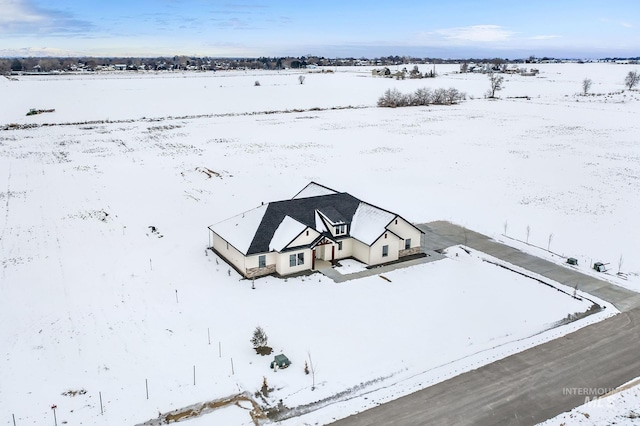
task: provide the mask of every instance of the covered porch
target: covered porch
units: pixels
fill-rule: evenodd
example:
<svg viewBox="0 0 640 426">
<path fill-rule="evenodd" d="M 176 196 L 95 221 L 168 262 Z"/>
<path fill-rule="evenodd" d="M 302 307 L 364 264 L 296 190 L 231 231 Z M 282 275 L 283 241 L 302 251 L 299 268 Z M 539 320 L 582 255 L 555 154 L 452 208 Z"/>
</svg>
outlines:
<svg viewBox="0 0 640 426">
<path fill-rule="evenodd" d="M 337 242 L 327 237 L 323 237 L 311 248 L 312 252 L 312 270 L 315 270 L 323 268 L 330 267 L 335 264 L 336 258 Z"/>
</svg>

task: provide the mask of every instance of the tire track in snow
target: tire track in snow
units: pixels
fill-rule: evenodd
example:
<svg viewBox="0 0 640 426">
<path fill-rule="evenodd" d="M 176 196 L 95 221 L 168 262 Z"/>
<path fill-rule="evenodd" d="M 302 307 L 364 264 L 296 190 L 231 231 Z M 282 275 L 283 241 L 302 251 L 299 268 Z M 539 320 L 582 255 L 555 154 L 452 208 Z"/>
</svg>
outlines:
<svg viewBox="0 0 640 426">
<path fill-rule="evenodd" d="M 59 222 L 50 216 L 45 209 L 45 205 L 55 205 L 55 202 L 50 202 L 47 200 L 42 200 L 39 207 L 43 225 L 45 225 L 45 229 L 50 230 L 47 234 L 50 241 L 54 241 L 55 245 L 57 261 L 56 263 L 59 268 L 59 278 L 51 278 L 52 282 L 59 279 L 62 292 L 60 311 L 61 313 L 60 319 L 66 317 L 68 326 L 58 328 L 61 338 L 63 333 L 66 331 L 69 338 L 77 348 L 78 362 L 82 357 L 82 344 L 79 338 L 80 334 L 73 318 L 73 309 L 66 284 L 67 279 L 63 262 L 63 249 L 60 237 Z M 48 178 L 45 171 L 44 164 L 42 164 L 42 174 L 43 186 L 49 186 L 53 184 L 55 180 Z M 55 194 L 55 191 L 50 191 L 48 187 L 44 194 Z"/>
<path fill-rule="evenodd" d="M 6 255 L 7 251 L 5 247 L 5 235 L 7 230 L 9 218 L 9 209 L 11 189 L 11 181 L 12 163 L 10 160 L 7 182 L 7 187 L 6 198 L 4 219 L 4 223 L 0 237 L 0 253 Z M 5 269 L 6 268 L 2 267 L 2 285 L 4 288 L 6 282 L 5 277 Z"/>
</svg>

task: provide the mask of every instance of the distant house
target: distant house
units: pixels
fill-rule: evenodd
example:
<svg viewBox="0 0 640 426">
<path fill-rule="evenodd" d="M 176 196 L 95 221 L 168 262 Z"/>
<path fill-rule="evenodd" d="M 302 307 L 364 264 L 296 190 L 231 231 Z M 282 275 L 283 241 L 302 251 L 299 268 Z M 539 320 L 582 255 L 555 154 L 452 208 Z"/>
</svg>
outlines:
<svg viewBox="0 0 640 426">
<path fill-rule="evenodd" d="M 526 68 L 521 70 L 520 75 L 525 76 L 535 76 L 539 74 L 539 70 L 535 68 L 531 68 L 528 72 Z"/>
<path fill-rule="evenodd" d="M 370 72 L 372 72 L 372 76 L 379 76 L 386 77 L 391 75 L 391 72 L 389 68 L 385 67 L 381 69 L 374 69 Z"/>
<path fill-rule="evenodd" d="M 311 182 L 291 199 L 268 203 L 210 226 L 210 247 L 246 278 L 251 278 L 275 273 L 282 276 L 315 269 L 320 264 L 347 258 L 354 258 L 368 265 L 378 265 L 394 261 L 406 256 L 419 253 L 422 231 L 397 214 L 365 202 L 345 192 L 339 192 L 316 183 Z"/>
</svg>

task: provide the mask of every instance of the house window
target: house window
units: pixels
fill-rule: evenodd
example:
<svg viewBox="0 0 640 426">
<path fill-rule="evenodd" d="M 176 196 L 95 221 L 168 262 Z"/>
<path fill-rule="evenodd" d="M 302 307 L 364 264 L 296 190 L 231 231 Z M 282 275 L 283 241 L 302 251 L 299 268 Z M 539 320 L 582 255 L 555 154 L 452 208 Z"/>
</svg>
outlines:
<svg viewBox="0 0 640 426">
<path fill-rule="evenodd" d="M 385 232 L 384 238 L 386 239 L 387 238 L 387 234 Z"/>
<path fill-rule="evenodd" d="M 387 257 L 389 252 L 389 247 L 388 245 L 384 245 L 383 247 L 382 245 L 382 257 Z"/>
<path fill-rule="evenodd" d="M 299 253 L 297 254 L 291 254 L 290 257 L 290 267 L 294 267 L 298 265 L 303 265 L 304 263 L 304 253 Z"/>
<path fill-rule="evenodd" d="M 409 238 L 405 240 L 405 249 L 410 249 L 411 247 L 411 239 Z"/>
<path fill-rule="evenodd" d="M 398 220 L 396 218 L 395 223 L 396 226 L 398 224 Z"/>
<path fill-rule="evenodd" d="M 342 250 L 342 246 L 343 242 L 341 241 L 339 241 L 338 244 L 338 250 L 340 251 Z"/>
<path fill-rule="evenodd" d="M 226 246 L 227 251 L 229 248 L 229 244 L 227 241 Z"/>
<path fill-rule="evenodd" d="M 342 224 L 344 225 L 339 225 L 335 227 L 335 233 L 336 235 L 345 234 L 346 232 L 346 225 Z"/>
<path fill-rule="evenodd" d="M 309 230 L 306 231 L 306 236 L 309 236 Z"/>
<path fill-rule="evenodd" d="M 259 259 L 259 268 L 263 268 L 266 267 L 266 255 L 260 255 L 258 261 Z"/>
</svg>

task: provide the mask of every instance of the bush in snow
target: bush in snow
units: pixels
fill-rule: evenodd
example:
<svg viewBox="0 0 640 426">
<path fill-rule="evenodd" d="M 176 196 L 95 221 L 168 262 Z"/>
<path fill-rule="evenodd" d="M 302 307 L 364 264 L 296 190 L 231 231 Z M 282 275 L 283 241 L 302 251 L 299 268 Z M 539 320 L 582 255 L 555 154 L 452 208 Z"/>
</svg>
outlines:
<svg viewBox="0 0 640 426">
<path fill-rule="evenodd" d="M 443 88 L 432 90 L 428 88 L 421 88 L 416 90 L 413 94 L 407 95 L 400 92 L 396 89 L 388 89 L 378 101 L 377 105 L 380 107 L 393 107 L 437 105 L 452 105 L 466 99 L 466 94 L 454 88 L 445 89 Z"/>
<path fill-rule="evenodd" d="M 392 107 L 392 108 L 405 106 L 409 105 L 410 101 L 408 96 L 402 93 L 395 88 L 393 89 L 387 89 L 383 95 L 383 96 L 379 98 L 378 103 L 378 107 Z"/>
</svg>

